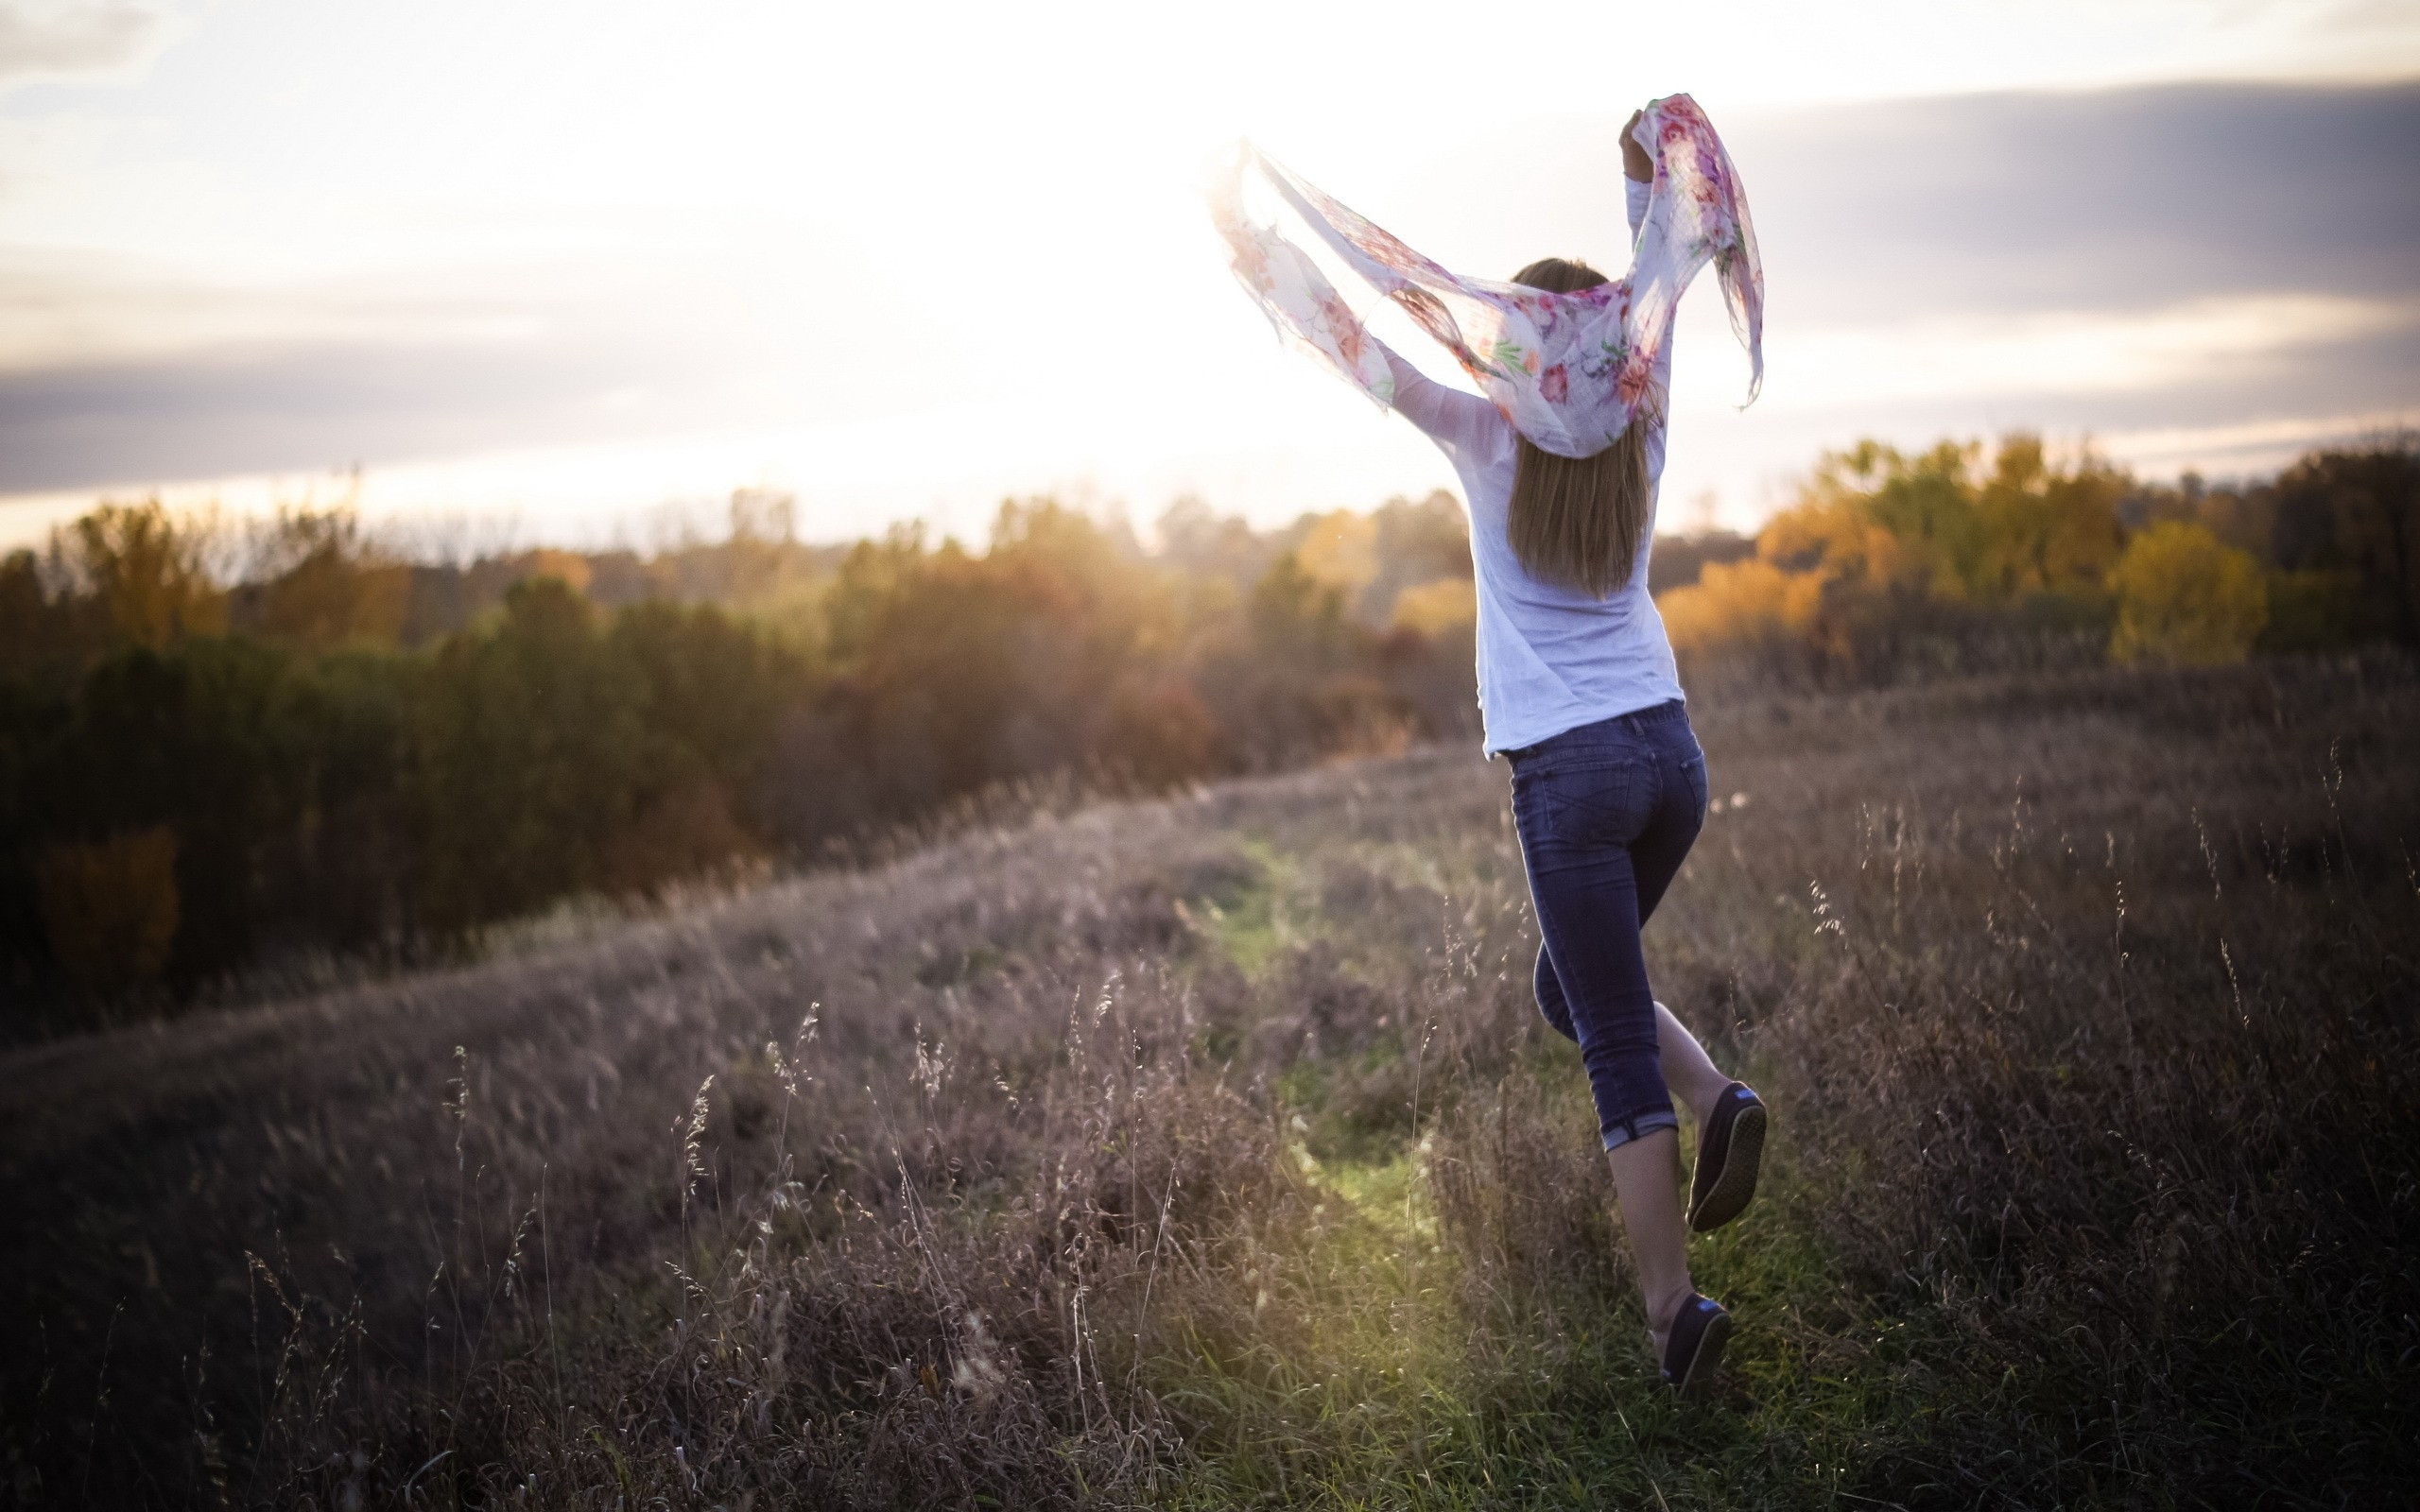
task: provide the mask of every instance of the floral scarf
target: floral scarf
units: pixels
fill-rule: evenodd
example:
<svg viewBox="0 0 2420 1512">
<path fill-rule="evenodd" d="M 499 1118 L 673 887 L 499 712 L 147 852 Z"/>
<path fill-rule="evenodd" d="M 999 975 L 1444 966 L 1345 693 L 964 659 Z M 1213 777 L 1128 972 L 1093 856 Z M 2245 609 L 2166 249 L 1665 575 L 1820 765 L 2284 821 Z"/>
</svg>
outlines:
<svg viewBox="0 0 2420 1512">
<path fill-rule="evenodd" d="M 1642 407 L 1657 402 L 1651 378 L 1683 289 L 1709 260 L 1716 265 L 1735 332 L 1752 359 L 1751 403 L 1761 384 L 1762 275 L 1754 232 L 1738 177 L 1711 124 L 1688 95 L 1677 94 L 1650 102 L 1634 135 L 1655 163 L 1651 196 L 1627 277 L 1564 295 L 1451 273 L 1247 145 L 1211 192 L 1213 219 L 1231 249 L 1233 269 L 1281 334 L 1301 341 L 1382 404 L 1392 402 L 1394 385 L 1386 353 L 1310 258 L 1270 227 L 1249 221 L 1240 206 L 1243 174 L 1256 164 L 1281 196 L 1346 263 L 1450 351 L 1518 432 L 1547 452 L 1570 457 L 1590 456 L 1613 443 Z"/>
</svg>

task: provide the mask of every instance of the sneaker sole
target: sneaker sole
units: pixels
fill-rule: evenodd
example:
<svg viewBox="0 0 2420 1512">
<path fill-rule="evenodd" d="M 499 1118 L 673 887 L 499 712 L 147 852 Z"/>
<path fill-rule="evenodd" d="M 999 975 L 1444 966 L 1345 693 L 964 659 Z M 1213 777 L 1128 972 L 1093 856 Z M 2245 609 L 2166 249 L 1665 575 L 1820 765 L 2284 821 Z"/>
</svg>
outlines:
<svg viewBox="0 0 2420 1512">
<path fill-rule="evenodd" d="M 1759 1103 L 1741 1108 L 1734 1123 L 1722 1167 L 1712 1187 L 1688 1218 L 1691 1229 L 1707 1232 L 1736 1218 L 1753 1200 L 1759 1177 L 1761 1151 L 1768 1126 L 1766 1108 Z"/>
<path fill-rule="evenodd" d="M 1718 1369 L 1733 1327 L 1731 1315 L 1724 1311 L 1709 1322 L 1683 1376 L 1674 1388 L 1676 1395 L 1685 1400 L 1693 1400 L 1703 1396 L 1710 1384 Z"/>
</svg>

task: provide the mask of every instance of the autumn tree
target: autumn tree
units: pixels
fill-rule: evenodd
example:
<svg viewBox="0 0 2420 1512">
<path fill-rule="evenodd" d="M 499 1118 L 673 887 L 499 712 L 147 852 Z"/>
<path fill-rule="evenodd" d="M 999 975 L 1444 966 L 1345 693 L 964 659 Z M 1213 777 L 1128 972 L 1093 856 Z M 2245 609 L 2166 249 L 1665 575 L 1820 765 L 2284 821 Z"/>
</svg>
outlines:
<svg viewBox="0 0 2420 1512">
<path fill-rule="evenodd" d="M 2157 661 L 2176 664 L 2217 664 L 2240 661 L 2248 654 L 2268 617 L 2266 588 L 2258 563 L 2248 553 L 2221 543 L 2204 524 L 2169 520 L 2135 536 L 2109 576 L 2120 601 L 2111 654 L 2119 661 Z"/>
<path fill-rule="evenodd" d="M 2359 628 L 2374 628 L 2408 645 L 2420 645 L 2420 443 L 2408 434 L 2363 448 L 2324 451 L 2303 458 L 2284 472 L 2274 485 L 2274 555 L 2280 568 L 2339 575 L 2353 602 L 2350 607 Z"/>
<path fill-rule="evenodd" d="M 1859 577 L 1869 584 L 1948 597 L 1973 597 L 1978 588 L 1985 547 L 1984 527 L 1971 476 L 1979 448 L 1973 443 L 1941 442 L 1925 453 L 1910 455 L 1870 438 L 1821 459 L 1800 502 L 1780 518 L 1778 537 L 1764 554 L 1769 561 L 1804 558 L 1810 548 L 1833 576 Z M 1791 563 L 1802 570 L 1815 562 L 1802 558 Z"/>
<path fill-rule="evenodd" d="M 2037 436 L 2019 434 L 2004 438 L 1975 502 L 1982 547 L 1972 582 L 1979 594 L 2005 602 L 2028 593 L 2092 591 L 2117 558 L 2125 544 L 2116 510 L 2128 487 L 2124 474 L 2088 452 L 2066 468 L 2050 463 Z"/>
<path fill-rule="evenodd" d="M 321 650 L 349 643 L 380 645 L 395 644 L 404 628 L 411 595 L 411 568 L 389 558 L 368 540 L 355 514 L 349 509 L 322 510 L 283 508 L 262 536 L 249 582 L 235 592 L 233 619 L 238 627 L 300 646 Z"/>
<path fill-rule="evenodd" d="M 189 635 L 216 633 L 226 627 L 226 595 L 208 572 L 205 531 L 171 516 L 156 498 L 139 505 L 104 505 L 78 520 L 54 541 L 54 548 L 78 590 L 95 599 L 114 640 L 158 651 Z"/>
<path fill-rule="evenodd" d="M 1980 444 L 1946 442 L 1911 454 L 1871 439 L 1823 456 L 1792 504 L 1772 517 L 1757 536 L 1754 561 L 1707 564 L 1695 583 L 1669 591 L 1659 599 L 1677 652 L 1694 661 L 1721 657 L 1832 679 L 1865 679 L 1925 664 L 1950 667 L 2006 655 L 2013 644 L 2100 644 L 2106 633 L 2104 577 L 2123 543 L 2117 507 L 2129 487 L 2125 475 L 2088 453 L 2063 463 L 2048 456 L 2037 436 L 2020 433 L 2004 438 L 1986 462 Z"/>
</svg>

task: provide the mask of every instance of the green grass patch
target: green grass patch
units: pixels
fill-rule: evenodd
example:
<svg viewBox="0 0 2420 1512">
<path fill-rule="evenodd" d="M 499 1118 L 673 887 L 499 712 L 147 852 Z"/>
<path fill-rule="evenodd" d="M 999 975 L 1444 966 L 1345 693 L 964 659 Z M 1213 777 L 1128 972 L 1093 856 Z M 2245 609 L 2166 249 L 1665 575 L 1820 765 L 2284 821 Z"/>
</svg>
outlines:
<svg viewBox="0 0 2420 1512">
<path fill-rule="evenodd" d="M 1881 1314 L 1844 1286 L 1818 1246 L 1780 1218 L 1787 1192 L 1692 1248 L 1701 1288 L 1728 1300 L 1741 1320 L 1722 1396 L 1707 1403 L 1677 1403 L 1656 1383 L 1635 1298 L 1575 1285 L 1508 1298 L 1478 1295 L 1443 1232 L 1426 1175 L 1436 1139 L 1426 1134 L 1374 1160 L 1322 1160 L 1298 1138 L 1288 1154 L 1318 1194 L 1314 1219 L 1267 1257 L 1252 1349 L 1231 1357 L 1199 1341 L 1188 1355 L 1156 1361 L 1157 1395 L 1181 1415 L 1207 1425 L 1193 1444 L 1198 1462 L 1164 1503 L 1184 1508 L 1262 1503 L 1340 1508 L 1604 1507 L 1806 1507 L 1841 1504 L 1841 1489 L 1864 1484 L 1877 1459 L 1910 1448 L 1906 1428 L 1922 1418 L 1900 1376 L 1923 1325 Z"/>
<path fill-rule="evenodd" d="M 1187 1353 L 1154 1362 L 1155 1392 L 1200 1431 L 1192 1442 L 1197 1461 L 1165 1503 L 1186 1508 L 1262 1503 L 1343 1508 L 1815 1506 L 1847 1504 L 1840 1494 L 1920 1447 L 1926 1415 L 1905 1369 L 1937 1328 L 1857 1293 L 1814 1236 L 1791 1221 L 1799 1178 L 1784 1158 L 1774 1160 L 1762 1199 L 1738 1222 L 1692 1243 L 1699 1287 L 1727 1301 L 1739 1320 L 1721 1396 L 1702 1404 L 1672 1401 L 1656 1381 L 1638 1305 L 1626 1281 L 1573 1278 L 1508 1294 L 1477 1286 L 1444 1227 L 1430 1180 L 1441 1131 L 1430 1126 L 1376 1143 L 1339 1130 L 1330 1091 L 1354 1073 L 1353 1057 L 1320 1057 L 1290 1066 L 1278 1085 L 1290 1134 L 1285 1159 L 1315 1194 L 1311 1223 L 1269 1238 L 1247 1349 L 1223 1351 L 1196 1335 Z M 1582 1111 L 1585 1088 L 1563 1066 L 1546 1088 L 1549 1115 Z"/>
<path fill-rule="evenodd" d="M 1308 888 L 1302 864 L 1262 837 L 1241 837 L 1237 848 L 1251 866 L 1247 876 L 1196 901 L 1189 910 L 1213 949 L 1251 978 L 1261 978 L 1285 953 L 1307 943 L 1319 931 L 1316 895 Z"/>
</svg>

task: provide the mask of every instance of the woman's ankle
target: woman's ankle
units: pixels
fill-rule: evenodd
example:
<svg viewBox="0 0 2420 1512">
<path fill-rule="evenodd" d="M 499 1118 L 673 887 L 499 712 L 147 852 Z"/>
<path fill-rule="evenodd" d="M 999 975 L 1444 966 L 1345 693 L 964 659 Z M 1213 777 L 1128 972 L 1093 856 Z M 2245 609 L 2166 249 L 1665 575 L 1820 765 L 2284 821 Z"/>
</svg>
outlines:
<svg viewBox="0 0 2420 1512">
<path fill-rule="evenodd" d="M 1686 1083 L 1668 1079 L 1668 1086 L 1675 1104 L 1685 1110 L 1695 1127 L 1703 1131 L 1718 1108 L 1722 1095 L 1731 1084 L 1728 1078 L 1718 1076 L 1710 1082 L 1694 1079 Z"/>
<path fill-rule="evenodd" d="M 1674 1320 L 1694 1291 L 1693 1283 L 1685 1279 L 1681 1283 L 1659 1296 L 1643 1297 L 1650 1332 L 1660 1344 L 1668 1334 Z"/>
</svg>

